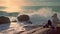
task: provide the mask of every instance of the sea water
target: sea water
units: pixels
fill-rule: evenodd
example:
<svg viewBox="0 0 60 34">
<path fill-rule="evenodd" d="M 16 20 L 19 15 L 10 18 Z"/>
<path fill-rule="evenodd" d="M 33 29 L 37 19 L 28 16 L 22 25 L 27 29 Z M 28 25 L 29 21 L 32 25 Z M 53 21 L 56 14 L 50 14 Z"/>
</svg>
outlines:
<svg viewBox="0 0 60 34">
<path fill-rule="evenodd" d="M 31 20 L 33 24 L 39 25 L 43 25 L 47 23 L 47 22 L 51 17 L 54 13 L 57 13 L 59 20 L 60 18 L 60 6 L 26 6 L 22 7 L 23 8 L 19 11 L 22 11 L 18 14 L 26 14 L 30 16 L 30 20 Z M 13 33 L 14 33 L 18 32 L 20 27 L 17 23 L 18 22 L 13 23 L 12 21 L 8 29 L 0 32 L 0 33 L 4 34 L 2 33 L 7 34 L 12 32 Z M 12 16 L 11 15 L 10 20 L 15 20 L 17 18 Z M 4 15 L 5 15 L 5 14 L 4 13 Z M 11 18 L 12 17 L 14 18 Z"/>
</svg>

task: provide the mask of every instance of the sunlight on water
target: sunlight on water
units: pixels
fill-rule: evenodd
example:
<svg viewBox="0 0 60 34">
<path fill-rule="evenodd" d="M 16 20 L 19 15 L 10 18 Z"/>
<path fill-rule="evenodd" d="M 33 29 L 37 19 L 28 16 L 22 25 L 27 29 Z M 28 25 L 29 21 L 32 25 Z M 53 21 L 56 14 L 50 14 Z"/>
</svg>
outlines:
<svg viewBox="0 0 60 34">
<path fill-rule="evenodd" d="M 8 34 L 9 33 L 10 34 L 10 33 L 15 33 L 20 31 L 22 31 L 20 30 L 21 26 L 19 24 L 13 22 L 10 25 L 9 29 L 3 30 L 3 31 L 0 31 L 0 33 L 2 33 L 2 34 Z M 7 27 L 4 27 L 7 28 Z M 6 26 L 6 25 L 5 26 Z"/>
<path fill-rule="evenodd" d="M 58 14 L 58 18 L 60 19 L 60 13 L 58 12 L 53 11 L 53 9 L 51 8 L 46 7 L 48 8 L 41 8 L 40 10 L 40 8 L 37 10 L 24 9 L 21 9 L 21 11 L 19 15 L 24 14 L 26 14 L 30 16 L 30 22 L 31 20 L 33 24 L 39 25 L 43 25 L 47 23 L 48 19 L 50 19 L 53 14 L 56 13 Z M 15 23 L 13 22 L 11 22 L 10 27 L 9 29 L 2 31 L 0 31 L 1 34 L 5 34 L 12 33 L 10 34 L 15 33 L 19 31 L 20 31 L 21 26 L 16 22 Z M 8 16 L 10 19 L 12 21 L 16 20 L 16 17 L 11 16 L 11 17 Z M 17 14 L 17 16 L 18 16 L 18 15 Z"/>
</svg>

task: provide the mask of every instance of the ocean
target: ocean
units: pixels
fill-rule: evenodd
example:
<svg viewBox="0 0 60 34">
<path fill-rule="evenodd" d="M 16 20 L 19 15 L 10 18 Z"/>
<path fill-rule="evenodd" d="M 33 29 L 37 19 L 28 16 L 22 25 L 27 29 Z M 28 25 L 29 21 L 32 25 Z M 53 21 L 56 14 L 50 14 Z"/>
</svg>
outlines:
<svg viewBox="0 0 60 34">
<path fill-rule="evenodd" d="M 4 11 L 0 11 L 0 16 L 6 16 L 10 18 L 10 20 L 15 20 L 18 15 L 22 14 L 26 14 L 30 16 L 30 20 L 31 20 L 33 24 L 42 24 L 40 25 L 47 23 L 47 19 L 48 21 L 54 13 L 57 13 L 59 20 L 60 18 L 60 6 L 22 6 L 18 12 L 8 13 Z"/>
<path fill-rule="evenodd" d="M 26 14 L 30 16 L 30 20 L 35 24 L 43 24 L 47 23 L 47 19 L 48 21 L 54 13 L 57 13 L 59 20 L 60 18 L 60 6 L 24 6 L 19 10 L 21 11 L 20 14 Z"/>
<path fill-rule="evenodd" d="M 54 13 L 57 13 L 59 19 L 60 19 L 60 6 L 23 6 L 20 10 L 19 12 L 7 13 L 7 12 L 4 12 L 4 11 L 2 12 L 2 11 L 0 11 L 0 16 L 6 16 L 6 17 L 9 17 L 11 21 L 13 21 L 16 20 L 16 17 L 21 14 L 26 14 L 30 16 L 30 20 L 33 24 L 36 24 L 36 25 L 43 25 L 46 24 L 48 20 L 51 18 L 51 17 Z M 5 32 L 3 31 L 1 32 L 0 33 L 3 33 L 3 32 L 7 34 L 9 34 L 7 32 L 11 33 L 11 32 L 18 32 L 18 30 L 20 26 L 18 26 L 17 22 L 16 23 L 11 23 L 10 28 L 9 28 L 10 30 L 5 31 Z M 16 27 L 15 25 L 17 25 Z M 14 30 L 12 31 L 12 30 Z M 10 31 L 11 31 L 11 32 Z"/>
</svg>

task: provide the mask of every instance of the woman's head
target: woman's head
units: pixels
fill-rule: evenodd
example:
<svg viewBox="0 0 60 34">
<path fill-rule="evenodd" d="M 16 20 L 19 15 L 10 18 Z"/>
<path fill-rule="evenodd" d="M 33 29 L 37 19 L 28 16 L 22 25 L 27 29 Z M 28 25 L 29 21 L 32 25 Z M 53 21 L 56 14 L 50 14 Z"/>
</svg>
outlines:
<svg viewBox="0 0 60 34">
<path fill-rule="evenodd" d="M 19 22 L 24 21 L 28 21 L 30 19 L 28 15 L 21 15 L 17 17 L 18 21 L 21 21 Z"/>
<path fill-rule="evenodd" d="M 52 17 L 57 17 L 57 16 L 56 12 Z"/>
</svg>

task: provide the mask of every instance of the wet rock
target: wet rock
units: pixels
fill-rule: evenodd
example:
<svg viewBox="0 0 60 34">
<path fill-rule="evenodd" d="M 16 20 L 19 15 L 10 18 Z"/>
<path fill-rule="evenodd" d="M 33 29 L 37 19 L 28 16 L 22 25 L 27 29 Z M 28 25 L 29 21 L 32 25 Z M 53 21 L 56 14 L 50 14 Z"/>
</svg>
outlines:
<svg viewBox="0 0 60 34">
<path fill-rule="evenodd" d="M 1 31 L 5 30 L 9 28 L 10 24 L 11 23 L 9 18 L 8 17 L 0 16 L 0 31 Z"/>
<path fill-rule="evenodd" d="M 0 16 L 0 24 L 3 24 L 10 23 L 10 19 L 8 17 Z"/>
<path fill-rule="evenodd" d="M 28 15 L 21 15 L 17 17 L 18 21 L 21 21 L 19 22 L 24 21 L 28 21 L 30 19 Z"/>
</svg>

